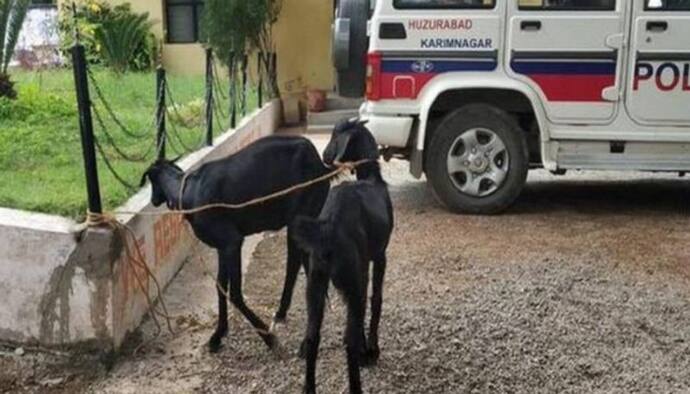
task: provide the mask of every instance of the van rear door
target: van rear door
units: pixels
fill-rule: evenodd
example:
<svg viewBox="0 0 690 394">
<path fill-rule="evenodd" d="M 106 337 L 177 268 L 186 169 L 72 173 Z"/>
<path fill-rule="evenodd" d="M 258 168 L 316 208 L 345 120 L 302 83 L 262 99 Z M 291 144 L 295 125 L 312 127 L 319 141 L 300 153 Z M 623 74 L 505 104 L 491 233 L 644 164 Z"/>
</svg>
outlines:
<svg viewBox="0 0 690 394">
<path fill-rule="evenodd" d="M 676 125 L 687 126 L 690 122 L 690 0 L 635 0 L 633 14 L 633 23 L 631 43 L 631 59 L 626 104 L 632 117 L 640 124 L 663 125 Z"/>
<path fill-rule="evenodd" d="M 448 75 L 460 76 L 480 72 L 494 72 L 498 66 L 498 55 L 501 42 L 502 1 L 490 0 L 388 0 L 378 4 L 377 11 L 372 23 L 371 51 L 381 58 L 380 82 L 378 99 L 416 100 L 425 87 L 435 78 Z"/>
</svg>

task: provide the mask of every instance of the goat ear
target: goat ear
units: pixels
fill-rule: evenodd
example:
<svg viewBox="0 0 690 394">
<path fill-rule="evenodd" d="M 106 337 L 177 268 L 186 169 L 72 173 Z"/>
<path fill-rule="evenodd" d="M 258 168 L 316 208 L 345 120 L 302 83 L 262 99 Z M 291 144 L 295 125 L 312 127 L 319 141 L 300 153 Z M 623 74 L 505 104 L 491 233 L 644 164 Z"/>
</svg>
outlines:
<svg viewBox="0 0 690 394">
<path fill-rule="evenodd" d="M 358 122 L 359 126 L 364 126 L 369 123 L 369 120 L 367 119 L 363 119 L 365 120 L 359 120 Z"/>
<path fill-rule="evenodd" d="M 295 241 L 297 242 L 299 246 L 306 250 L 311 252 L 319 248 L 322 240 L 322 232 L 321 223 L 315 219 L 303 216 L 299 216 L 294 223 L 291 232 Z"/>
<path fill-rule="evenodd" d="M 335 162 L 342 162 L 343 158 L 346 153 L 352 137 L 352 133 L 344 133 L 337 137 L 338 139 L 336 146 L 336 150 Z"/>
</svg>

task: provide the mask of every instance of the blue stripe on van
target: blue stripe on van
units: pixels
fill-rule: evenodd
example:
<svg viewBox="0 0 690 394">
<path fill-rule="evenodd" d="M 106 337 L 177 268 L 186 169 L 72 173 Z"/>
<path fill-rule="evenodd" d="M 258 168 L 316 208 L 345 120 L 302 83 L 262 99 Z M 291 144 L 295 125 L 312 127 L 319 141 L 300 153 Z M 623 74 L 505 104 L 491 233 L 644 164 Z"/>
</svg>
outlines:
<svg viewBox="0 0 690 394">
<path fill-rule="evenodd" d="M 511 61 L 511 67 L 516 73 L 525 74 L 551 74 L 568 75 L 572 74 L 581 75 L 608 75 L 616 73 L 616 61 L 604 62 L 595 62 L 587 61 L 583 62 L 577 61 L 562 61 L 518 60 Z"/>
<path fill-rule="evenodd" d="M 382 72 L 387 73 L 414 73 L 416 72 L 437 73 L 467 71 L 494 71 L 497 67 L 497 62 L 494 60 L 429 60 L 422 59 L 414 60 L 384 60 L 382 62 Z M 432 66 L 430 69 L 420 69 L 419 64 L 423 62 Z"/>
</svg>

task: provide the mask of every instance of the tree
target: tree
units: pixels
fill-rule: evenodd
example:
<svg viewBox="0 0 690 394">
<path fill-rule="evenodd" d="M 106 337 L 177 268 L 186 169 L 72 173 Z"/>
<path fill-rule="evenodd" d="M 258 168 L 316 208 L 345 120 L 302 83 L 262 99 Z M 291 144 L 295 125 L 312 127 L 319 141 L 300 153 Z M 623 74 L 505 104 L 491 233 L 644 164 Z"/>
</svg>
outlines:
<svg viewBox="0 0 690 394">
<path fill-rule="evenodd" d="M 16 98 L 16 92 L 8 74 L 8 70 L 9 64 L 13 56 L 20 32 L 30 4 L 30 0 L 0 0 L 0 97 Z"/>
<path fill-rule="evenodd" d="M 219 60 L 231 69 L 237 69 L 237 65 L 242 59 L 242 55 L 249 52 L 258 50 L 261 55 L 273 51 L 272 27 L 276 22 L 281 8 L 282 0 L 206 0 L 205 5 L 202 33 L 208 46 L 212 49 Z M 261 56 L 262 62 L 271 79 L 270 59 L 266 56 Z M 269 86 L 272 94 L 277 95 L 277 85 L 274 81 Z"/>
</svg>

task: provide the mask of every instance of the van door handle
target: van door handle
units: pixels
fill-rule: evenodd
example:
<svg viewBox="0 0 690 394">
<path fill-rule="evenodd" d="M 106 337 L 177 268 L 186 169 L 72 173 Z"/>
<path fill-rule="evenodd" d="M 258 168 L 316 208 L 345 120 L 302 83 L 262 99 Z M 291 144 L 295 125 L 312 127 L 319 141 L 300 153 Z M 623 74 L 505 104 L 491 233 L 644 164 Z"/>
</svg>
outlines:
<svg viewBox="0 0 690 394">
<path fill-rule="evenodd" d="M 537 31 L 541 30 L 542 24 L 540 21 L 522 21 L 520 27 L 521 25 L 521 30 L 526 31 Z"/>
<path fill-rule="evenodd" d="M 668 28 L 668 22 L 664 21 L 648 21 L 646 25 L 646 30 L 650 32 L 663 32 L 667 30 Z"/>
</svg>

